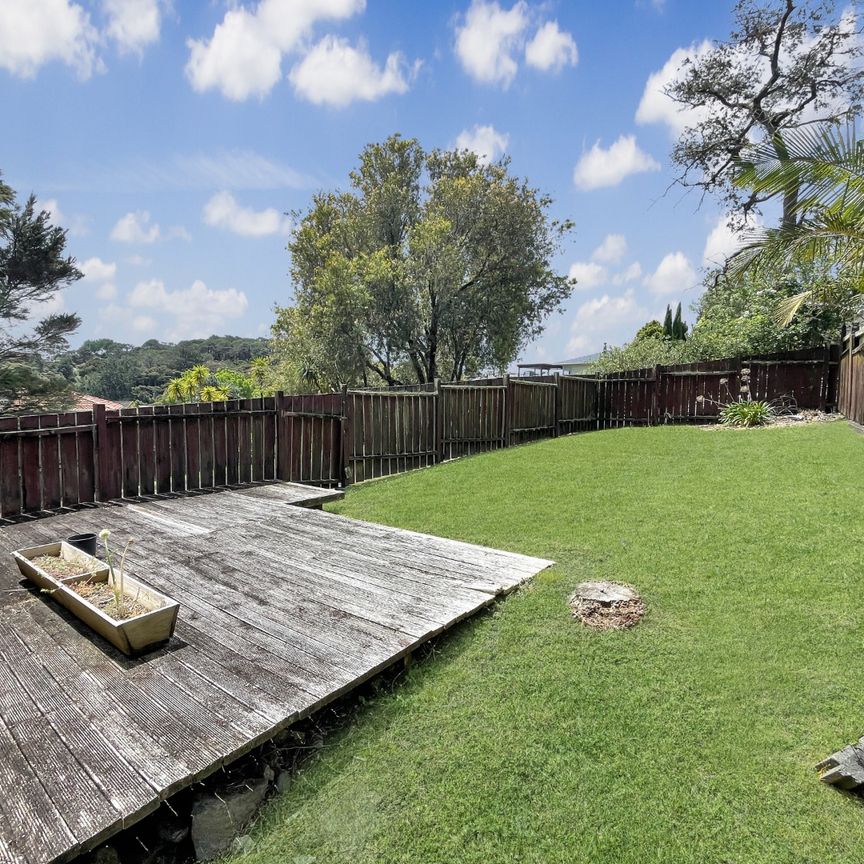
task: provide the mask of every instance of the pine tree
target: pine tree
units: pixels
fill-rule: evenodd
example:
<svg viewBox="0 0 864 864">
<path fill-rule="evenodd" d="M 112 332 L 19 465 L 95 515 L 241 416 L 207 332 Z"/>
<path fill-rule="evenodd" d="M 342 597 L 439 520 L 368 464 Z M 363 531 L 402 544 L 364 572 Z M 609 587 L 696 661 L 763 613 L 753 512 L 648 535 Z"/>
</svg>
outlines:
<svg viewBox="0 0 864 864">
<path fill-rule="evenodd" d="M 671 306 L 667 305 L 663 326 L 663 334 L 664 338 L 674 339 L 673 320 Z"/>
<path fill-rule="evenodd" d="M 682 341 L 686 339 L 687 326 L 682 319 L 682 312 L 680 301 L 677 305 L 673 323 L 672 326 L 672 338 L 677 341 Z"/>
<path fill-rule="evenodd" d="M 52 369 L 51 364 L 59 352 L 68 349 L 66 338 L 81 324 L 78 316 L 72 313 L 50 313 L 35 321 L 40 305 L 49 301 L 61 290 L 82 277 L 74 258 L 65 256 L 66 231 L 50 223 L 49 213 L 36 209 L 35 198 L 31 195 L 23 206 L 16 203 L 15 194 L 0 178 L 0 414 L 11 412 L 22 413 L 61 408 L 69 402 L 68 385 L 64 377 Z"/>
</svg>

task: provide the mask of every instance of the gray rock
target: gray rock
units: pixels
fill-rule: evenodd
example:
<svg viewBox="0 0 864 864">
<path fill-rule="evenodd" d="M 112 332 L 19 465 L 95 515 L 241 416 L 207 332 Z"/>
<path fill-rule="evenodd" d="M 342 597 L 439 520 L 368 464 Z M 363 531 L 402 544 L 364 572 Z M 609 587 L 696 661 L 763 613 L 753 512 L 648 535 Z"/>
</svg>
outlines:
<svg viewBox="0 0 864 864">
<path fill-rule="evenodd" d="M 239 834 L 255 813 L 266 796 L 269 784 L 267 778 L 262 778 L 220 794 L 212 793 L 202 793 L 193 801 L 191 834 L 196 856 L 199 861 L 211 861 L 230 849 L 233 841 Z"/>
<path fill-rule="evenodd" d="M 90 864 L 121 864 L 119 856 L 115 848 L 110 845 L 104 845 L 94 850 L 89 859 Z"/>
<path fill-rule="evenodd" d="M 292 779 L 291 771 L 282 770 L 277 777 L 275 785 L 278 792 L 283 793 L 290 787 Z"/>
</svg>

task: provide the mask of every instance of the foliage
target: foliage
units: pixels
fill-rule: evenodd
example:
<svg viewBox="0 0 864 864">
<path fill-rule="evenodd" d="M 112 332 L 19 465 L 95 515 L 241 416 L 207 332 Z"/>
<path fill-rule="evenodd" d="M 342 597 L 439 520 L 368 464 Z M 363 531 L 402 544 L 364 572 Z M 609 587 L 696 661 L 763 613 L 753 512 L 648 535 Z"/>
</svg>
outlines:
<svg viewBox="0 0 864 864">
<path fill-rule="evenodd" d="M 841 297 L 838 290 L 835 304 L 825 305 L 814 300 L 807 301 L 793 322 L 784 328 L 776 320 L 776 310 L 781 302 L 806 290 L 818 291 L 824 278 L 820 270 L 811 266 L 795 265 L 790 269 L 731 272 L 716 271 L 707 275 L 705 292 L 694 306 L 697 320 L 687 342 L 655 339 L 634 341 L 624 346 L 607 348 L 592 368 L 604 372 L 701 361 L 793 350 L 837 342 L 843 322 L 860 312 L 856 295 L 848 289 Z"/>
<path fill-rule="evenodd" d="M 720 410 L 720 422 L 726 425 L 738 427 L 755 427 L 767 425 L 774 417 L 775 411 L 772 405 L 768 402 L 761 400 L 741 399 L 722 406 Z"/>
<path fill-rule="evenodd" d="M 686 340 L 688 328 L 687 324 L 683 321 L 682 314 L 682 309 L 680 301 L 677 305 L 671 331 L 671 339 L 681 341 Z"/>
<path fill-rule="evenodd" d="M 53 367 L 78 391 L 120 401 L 136 400 L 142 404 L 152 404 L 164 392 L 169 380 L 182 376 L 184 371 L 198 364 L 227 371 L 237 371 L 245 378 L 244 372 L 256 358 L 268 358 L 271 348 L 268 339 L 226 336 L 212 336 L 206 339 L 188 340 L 173 344 L 150 340 L 139 346 L 133 346 L 107 339 L 86 340 L 81 346 L 58 357 Z M 258 394 L 251 390 L 230 398 L 248 398 Z M 214 382 L 233 393 L 232 386 Z"/>
<path fill-rule="evenodd" d="M 858 115 L 864 90 L 864 67 L 861 62 L 862 44 L 854 2 L 838 16 L 834 0 L 739 0 L 735 12 L 736 26 L 729 39 L 685 61 L 676 80 L 665 90 L 684 110 L 694 112 L 695 120 L 682 131 L 671 157 L 680 170 L 679 183 L 719 195 L 740 226 L 747 214 L 780 193 L 782 200 L 782 225 L 793 225 L 798 216 L 794 185 L 783 191 L 750 189 L 746 191 L 732 182 L 740 153 L 755 139 L 781 160 L 785 159 L 783 144 L 786 132 L 819 119 L 833 121 Z"/>
<path fill-rule="evenodd" d="M 159 400 L 164 403 L 193 402 L 200 401 L 214 402 L 232 399 L 248 399 L 272 394 L 275 390 L 273 372 L 270 361 L 262 356 L 252 360 L 246 372 L 230 369 L 220 369 L 213 372 L 204 364 L 198 364 L 168 382 Z"/>
<path fill-rule="evenodd" d="M 802 864 L 848 864 L 861 858 L 864 822 L 854 800 L 819 783 L 812 765 L 861 733 L 860 662 L 864 613 L 857 588 L 864 500 L 860 493 L 861 439 L 842 422 L 746 435 L 675 426 L 590 433 L 496 452 L 353 488 L 332 509 L 347 516 L 552 559 L 557 563 L 511 596 L 454 629 L 391 681 L 380 682 L 328 736 L 284 792 L 272 798 L 251 830 L 251 841 L 228 864 L 269 864 L 313 859 L 332 864 L 395 864 L 399 862 L 590 864 Z M 566 601 L 577 583 L 603 578 L 634 585 L 646 600 L 646 619 L 623 634 L 588 632 L 570 619 Z"/>
<path fill-rule="evenodd" d="M 289 244 L 295 305 L 278 307 L 273 332 L 280 360 L 293 376 L 323 390 L 349 383 L 430 381 L 438 377 L 455 380 L 510 363 L 526 341 L 540 334 L 545 319 L 572 292 L 573 282 L 553 271 L 551 262 L 571 224 L 558 222 L 547 216 L 552 200 L 509 174 L 507 160 L 485 166 L 469 151 L 425 151 L 416 140 L 396 136 L 363 149 L 348 192 L 327 192 L 316 195 L 309 211 L 299 219 Z"/>
<path fill-rule="evenodd" d="M 659 321 L 653 319 L 642 326 L 636 334 L 634 341 L 641 341 L 647 339 L 663 339 L 665 334 L 664 327 Z"/>
<path fill-rule="evenodd" d="M 864 142 L 859 140 L 854 125 L 850 124 L 844 129 L 832 126 L 792 130 L 783 136 L 784 159 L 778 159 L 775 146 L 754 146 L 746 151 L 736 183 L 759 194 L 795 195 L 795 220 L 788 224 L 751 233 L 748 244 L 732 259 L 736 270 L 780 269 L 799 264 L 822 267 L 824 277 L 820 284 L 788 298 L 776 311 L 780 323 L 789 323 L 806 299 L 815 299 L 828 307 L 836 307 L 851 291 L 864 292 Z"/>
<path fill-rule="evenodd" d="M 114 596 L 114 604 L 113 609 L 114 617 L 124 617 L 125 579 L 125 562 L 129 547 L 135 542 L 132 537 L 127 541 L 117 562 L 117 556 L 109 544 L 110 530 L 104 528 L 98 533 L 104 547 L 106 560 L 110 574 L 110 583 Z"/>
<path fill-rule="evenodd" d="M 49 304 L 59 292 L 82 276 L 72 257 L 65 256 L 66 234 L 64 229 L 51 225 L 47 211 L 38 212 L 32 194 L 23 206 L 17 203 L 14 191 L 0 179 L 0 413 L 24 413 L 68 407 L 70 396 L 66 380 L 51 368 L 51 362 L 67 345 L 67 338 L 81 324 L 78 316 L 71 313 L 46 313 L 28 330 L 33 318 L 40 314 L 40 304 Z"/>
</svg>

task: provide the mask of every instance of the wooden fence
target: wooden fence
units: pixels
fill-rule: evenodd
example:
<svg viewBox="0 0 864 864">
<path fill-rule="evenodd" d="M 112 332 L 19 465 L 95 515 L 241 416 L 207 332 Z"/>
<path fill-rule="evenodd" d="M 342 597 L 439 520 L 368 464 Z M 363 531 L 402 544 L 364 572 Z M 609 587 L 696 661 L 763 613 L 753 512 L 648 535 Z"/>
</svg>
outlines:
<svg viewBox="0 0 864 864">
<path fill-rule="evenodd" d="M 736 399 L 745 387 L 754 398 L 791 401 L 803 408 L 834 409 L 839 395 L 841 411 L 861 423 L 864 419 L 859 333 L 844 342 L 842 357 L 837 346 L 788 353 L 594 376 L 499 377 L 459 383 L 311 395 L 277 396 L 257 399 L 106 410 L 0 418 L 0 515 L 2 519 L 113 500 L 188 493 L 274 479 L 333 486 L 391 475 L 468 455 L 568 433 L 625 426 L 709 422 L 716 418 L 721 403 Z"/>
<path fill-rule="evenodd" d="M 840 346 L 839 393 L 838 408 L 848 419 L 859 425 L 864 425 L 864 340 L 864 328 L 860 329 L 856 326 L 847 332 L 844 330 Z"/>
</svg>

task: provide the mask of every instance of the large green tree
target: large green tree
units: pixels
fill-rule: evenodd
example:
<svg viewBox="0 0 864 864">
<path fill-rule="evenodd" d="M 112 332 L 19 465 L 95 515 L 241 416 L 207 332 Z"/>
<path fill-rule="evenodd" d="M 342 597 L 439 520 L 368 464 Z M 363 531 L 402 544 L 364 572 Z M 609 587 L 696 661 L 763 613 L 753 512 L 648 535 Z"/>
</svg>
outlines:
<svg viewBox="0 0 864 864">
<path fill-rule="evenodd" d="M 61 227 L 53 226 L 47 211 L 38 211 L 32 194 L 24 205 L 17 204 L 14 191 L 0 179 L 0 414 L 14 412 L 18 413 L 63 407 L 70 397 L 67 380 L 52 368 L 52 362 L 59 352 L 67 348 L 67 337 L 77 329 L 81 321 L 76 314 L 56 312 L 38 317 L 40 306 L 53 300 L 59 291 L 81 277 L 74 259 L 65 255 L 66 233 Z"/>
<path fill-rule="evenodd" d="M 729 38 L 689 57 L 665 91 L 692 118 L 675 145 L 671 157 L 680 170 L 678 182 L 720 196 L 740 227 L 746 215 L 779 193 L 743 188 L 734 183 L 739 156 L 753 142 L 764 142 L 781 162 L 787 158 L 782 132 L 821 120 L 833 121 L 855 117 L 859 113 L 864 89 L 861 29 L 857 16 L 858 0 L 837 4 L 831 0 L 739 0 L 735 8 L 735 28 Z M 780 193 L 782 225 L 793 225 L 799 216 L 797 186 L 790 184 Z"/>
<path fill-rule="evenodd" d="M 300 215 L 289 245 L 295 304 L 278 308 L 274 331 L 276 356 L 294 369 L 294 378 L 324 388 L 343 384 L 428 382 L 438 377 L 455 380 L 489 369 L 501 369 L 515 358 L 523 345 L 542 331 L 545 320 L 572 291 L 574 281 L 555 272 L 551 263 L 571 225 L 549 217 L 550 198 L 509 173 L 507 160 L 485 165 L 469 151 L 425 151 L 417 141 L 396 135 L 364 149 L 347 191 L 316 194 L 308 212 Z"/>
</svg>

